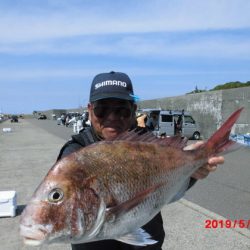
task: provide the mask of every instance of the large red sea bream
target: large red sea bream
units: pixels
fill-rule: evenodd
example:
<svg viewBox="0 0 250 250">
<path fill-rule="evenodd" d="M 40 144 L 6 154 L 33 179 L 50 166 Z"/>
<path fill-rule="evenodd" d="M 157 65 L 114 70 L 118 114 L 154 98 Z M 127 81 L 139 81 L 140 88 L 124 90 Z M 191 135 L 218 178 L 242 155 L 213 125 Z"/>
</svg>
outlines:
<svg viewBox="0 0 250 250">
<path fill-rule="evenodd" d="M 207 162 L 209 157 L 225 152 L 232 148 L 234 142 L 229 139 L 231 129 L 243 109 L 238 109 L 209 140 L 196 150 L 185 151 L 186 140 L 179 137 L 157 138 L 150 134 L 139 135 L 134 132 L 129 132 L 125 135 L 113 141 L 102 141 L 83 148 L 57 162 L 51 169 L 35 192 L 21 216 L 20 232 L 26 244 L 35 245 L 54 242 L 64 242 L 79 243 L 95 241 L 106 239 L 114 239 L 136 245 L 154 244 L 155 242 L 148 233 L 139 228 L 155 216 L 165 204 L 169 203 L 196 170 Z"/>
</svg>

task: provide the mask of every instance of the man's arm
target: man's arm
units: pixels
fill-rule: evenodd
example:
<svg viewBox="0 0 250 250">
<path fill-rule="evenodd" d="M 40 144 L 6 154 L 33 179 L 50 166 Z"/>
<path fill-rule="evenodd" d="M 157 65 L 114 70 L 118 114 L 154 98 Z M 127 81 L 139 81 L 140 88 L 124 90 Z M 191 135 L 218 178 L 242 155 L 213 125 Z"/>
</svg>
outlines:
<svg viewBox="0 0 250 250">
<path fill-rule="evenodd" d="M 178 200 L 183 197 L 186 191 L 187 190 L 193 186 L 196 182 L 198 180 L 206 178 L 209 174 L 210 172 L 214 172 L 217 168 L 217 164 L 223 164 L 224 162 L 224 157 L 220 156 L 216 156 L 214 157 L 210 157 L 205 165 L 199 168 L 191 177 L 182 187 L 178 193 L 174 196 L 171 202 L 177 201 Z M 191 144 L 189 145 L 184 148 L 184 150 L 193 150 L 198 148 L 205 143 L 201 141 L 193 144 Z"/>
<path fill-rule="evenodd" d="M 203 166 L 198 169 L 191 177 L 197 180 L 206 178 L 210 172 L 214 172 L 217 168 L 218 163 L 219 164 L 223 164 L 224 162 L 224 157 L 222 156 L 215 156 L 209 158 L 207 163 Z M 191 144 L 189 145 L 184 148 L 184 150 L 192 150 L 197 149 L 202 146 L 205 142 L 201 141 L 198 142 L 193 144 Z"/>
</svg>

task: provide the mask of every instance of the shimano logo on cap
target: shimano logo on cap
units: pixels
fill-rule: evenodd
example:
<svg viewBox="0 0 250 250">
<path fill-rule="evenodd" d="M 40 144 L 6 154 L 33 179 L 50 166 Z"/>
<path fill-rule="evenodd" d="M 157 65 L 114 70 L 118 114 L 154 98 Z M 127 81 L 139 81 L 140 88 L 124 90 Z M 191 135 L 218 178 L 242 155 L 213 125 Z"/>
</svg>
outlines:
<svg viewBox="0 0 250 250">
<path fill-rule="evenodd" d="M 111 86 L 109 85 L 116 86 L 120 86 L 125 88 L 127 87 L 127 83 L 125 82 L 114 80 L 108 80 L 106 81 L 105 81 L 95 84 L 95 90 L 101 87 L 106 86 Z"/>
</svg>

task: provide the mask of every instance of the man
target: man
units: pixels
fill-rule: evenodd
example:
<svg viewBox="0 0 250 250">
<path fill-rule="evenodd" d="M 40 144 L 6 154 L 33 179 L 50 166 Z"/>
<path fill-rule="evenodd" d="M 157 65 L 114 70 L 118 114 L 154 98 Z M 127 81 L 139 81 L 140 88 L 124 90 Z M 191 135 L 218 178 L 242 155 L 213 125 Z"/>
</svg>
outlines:
<svg viewBox="0 0 250 250">
<path fill-rule="evenodd" d="M 137 126 L 143 128 L 147 127 L 146 126 L 147 115 L 143 113 L 141 115 L 140 112 L 136 118 L 137 122 Z"/>
<path fill-rule="evenodd" d="M 122 133 L 128 130 L 136 127 L 136 119 L 135 112 L 137 108 L 132 84 L 130 79 L 125 73 L 111 72 L 97 75 L 93 80 L 90 92 L 89 105 L 88 103 L 89 118 L 91 122 L 91 126 L 84 129 L 77 135 L 72 136 L 72 139 L 63 146 L 57 160 L 81 148 L 98 141 L 103 140 L 109 140 L 113 139 Z M 72 250 L 101 250 L 105 249 L 114 250 L 134 250 L 138 249 L 153 250 L 160 250 L 164 240 L 165 235 L 161 213 L 159 213 L 149 222 L 143 227 L 145 231 L 149 233 L 158 243 L 144 247 L 140 247 L 127 244 L 113 240 L 109 240 L 87 243 L 72 245 Z M 190 180 L 175 197 L 175 201 L 183 196 L 186 189 L 193 185 L 196 180 L 206 177 L 210 171 L 214 171 L 217 164 L 223 163 L 224 159 L 223 157 L 212 157 L 209 161 L 210 165 L 200 168 L 193 176 Z M 189 145 L 186 149 L 193 149 L 200 145 Z"/>
<path fill-rule="evenodd" d="M 146 127 L 151 131 L 152 131 L 158 127 L 158 116 L 155 114 L 151 114 L 151 116 L 146 123 Z"/>
</svg>

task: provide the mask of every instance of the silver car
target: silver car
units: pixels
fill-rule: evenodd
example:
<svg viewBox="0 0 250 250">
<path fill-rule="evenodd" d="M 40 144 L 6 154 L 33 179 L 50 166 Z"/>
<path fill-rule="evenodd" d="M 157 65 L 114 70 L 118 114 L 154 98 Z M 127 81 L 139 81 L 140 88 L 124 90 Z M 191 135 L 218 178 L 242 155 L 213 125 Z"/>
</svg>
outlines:
<svg viewBox="0 0 250 250">
<path fill-rule="evenodd" d="M 157 124 L 153 129 L 151 128 L 156 135 L 160 136 L 164 135 L 169 136 L 178 135 L 192 139 L 199 140 L 201 135 L 200 131 L 200 127 L 198 123 L 194 120 L 190 113 L 183 110 L 181 111 L 153 109 L 144 109 L 143 112 L 146 112 L 149 120 L 152 117 L 157 118 Z"/>
</svg>

